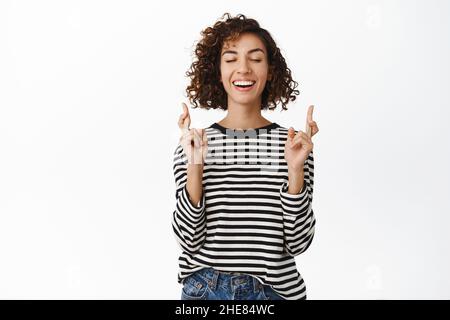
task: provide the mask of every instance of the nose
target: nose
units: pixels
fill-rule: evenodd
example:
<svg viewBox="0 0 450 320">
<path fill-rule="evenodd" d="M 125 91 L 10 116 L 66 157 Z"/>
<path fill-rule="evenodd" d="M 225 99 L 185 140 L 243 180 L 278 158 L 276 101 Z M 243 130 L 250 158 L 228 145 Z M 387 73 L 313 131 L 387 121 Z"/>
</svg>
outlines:
<svg viewBox="0 0 450 320">
<path fill-rule="evenodd" d="M 250 73 L 251 71 L 249 67 L 248 63 L 246 59 L 242 59 L 238 66 L 238 73 Z"/>
</svg>

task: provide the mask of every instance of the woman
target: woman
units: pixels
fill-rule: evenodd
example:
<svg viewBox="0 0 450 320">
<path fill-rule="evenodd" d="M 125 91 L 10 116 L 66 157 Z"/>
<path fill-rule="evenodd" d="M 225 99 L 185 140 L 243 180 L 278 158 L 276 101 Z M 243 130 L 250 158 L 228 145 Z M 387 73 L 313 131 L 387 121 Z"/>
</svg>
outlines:
<svg viewBox="0 0 450 320">
<path fill-rule="evenodd" d="M 304 281 L 297 270 L 294 257 L 305 251 L 313 240 L 315 221 L 312 205 L 314 168 L 311 137 L 318 132 L 317 124 L 312 119 L 313 105 L 308 108 L 306 132 L 287 129 L 264 118 L 260 111 L 275 108 L 279 101 L 286 110 L 286 103 L 294 100 L 299 93 L 279 49 L 268 32 L 260 27 L 257 21 L 239 15 L 233 18 L 227 13 L 227 19 L 205 29 L 195 51 L 196 59 L 187 75 L 192 79 L 187 89 L 188 97 L 196 107 L 228 110 L 225 118 L 205 129 L 191 129 L 189 112 L 185 103 L 178 124 L 183 134 L 174 154 L 174 171 L 176 186 L 176 202 L 172 223 L 177 242 L 182 250 L 179 262 L 178 282 L 183 284 L 181 299 L 257 300 L 266 299 L 307 299 Z"/>
</svg>

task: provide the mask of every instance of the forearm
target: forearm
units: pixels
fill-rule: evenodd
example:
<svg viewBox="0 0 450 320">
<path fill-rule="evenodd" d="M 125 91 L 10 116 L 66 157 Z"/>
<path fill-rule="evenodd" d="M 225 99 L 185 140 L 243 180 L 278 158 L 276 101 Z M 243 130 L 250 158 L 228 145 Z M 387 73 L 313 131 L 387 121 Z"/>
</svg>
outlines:
<svg viewBox="0 0 450 320">
<path fill-rule="evenodd" d="M 289 179 L 288 188 L 288 193 L 291 194 L 297 194 L 302 190 L 304 182 L 304 170 L 303 166 L 300 168 L 295 168 L 297 169 L 289 168 L 288 169 L 288 181 Z"/>
<path fill-rule="evenodd" d="M 203 182 L 203 164 L 188 164 L 187 169 L 187 182 L 186 187 L 192 204 L 197 207 L 201 199 L 203 191 L 202 180 Z"/>
</svg>

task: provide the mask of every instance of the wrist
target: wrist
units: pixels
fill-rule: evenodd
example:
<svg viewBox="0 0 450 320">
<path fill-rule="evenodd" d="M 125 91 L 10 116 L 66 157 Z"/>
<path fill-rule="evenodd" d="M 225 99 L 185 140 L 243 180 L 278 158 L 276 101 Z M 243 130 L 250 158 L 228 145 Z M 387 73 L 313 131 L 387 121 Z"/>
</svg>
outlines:
<svg viewBox="0 0 450 320">
<path fill-rule="evenodd" d="M 288 174 L 294 176 L 302 175 L 304 172 L 304 167 L 303 165 L 295 167 L 296 166 L 289 166 L 288 164 Z"/>
<path fill-rule="evenodd" d="M 289 168 L 288 171 L 288 193 L 294 195 L 299 194 L 303 187 L 304 183 L 304 175 L 303 166 L 300 168 Z"/>
<path fill-rule="evenodd" d="M 192 170 L 199 169 L 203 168 L 203 165 L 205 164 L 201 163 L 188 163 L 188 169 L 194 169 Z"/>
<path fill-rule="evenodd" d="M 188 164 L 187 169 L 187 174 L 191 176 L 193 175 L 195 176 L 199 176 L 203 174 L 203 164 Z"/>
</svg>

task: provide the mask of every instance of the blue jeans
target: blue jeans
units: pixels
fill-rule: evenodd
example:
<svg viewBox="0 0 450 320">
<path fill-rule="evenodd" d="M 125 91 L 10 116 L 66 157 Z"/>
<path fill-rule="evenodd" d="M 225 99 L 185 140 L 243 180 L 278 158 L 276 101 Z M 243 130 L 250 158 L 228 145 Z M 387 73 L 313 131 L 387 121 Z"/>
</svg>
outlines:
<svg viewBox="0 0 450 320">
<path fill-rule="evenodd" d="M 254 277 L 240 273 L 231 273 L 219 271 L 212 268 L 204 268 L 188 276 L 183 282 L 181 300 L 286 300 L 280 296 L 268 285 L 263 285 Z"/>
</svg>

